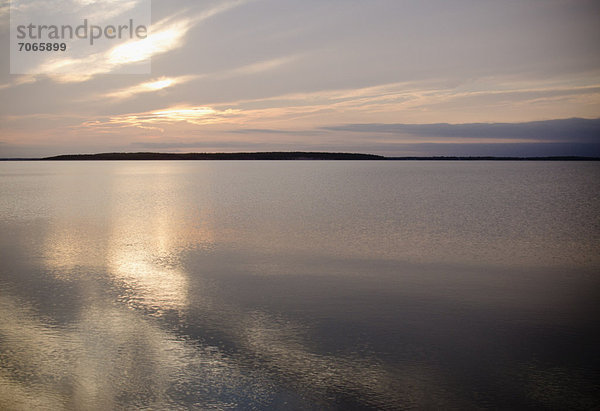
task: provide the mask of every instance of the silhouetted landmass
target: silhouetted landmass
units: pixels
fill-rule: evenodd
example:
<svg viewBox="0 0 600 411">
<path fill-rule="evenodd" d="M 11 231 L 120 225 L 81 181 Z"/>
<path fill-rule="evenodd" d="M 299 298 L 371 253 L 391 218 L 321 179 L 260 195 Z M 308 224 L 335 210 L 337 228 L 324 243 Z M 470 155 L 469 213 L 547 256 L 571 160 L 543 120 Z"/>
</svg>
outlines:
<svg viewBox="0 0 600 411">
<path fill-rule="evenodd" d="M 63 155 L 41 158 L 2 158 L 0 161 L 90 161 L 135 160 L 359 160 L 414 161 L 600 161 L 600 157 L 566 156 L 538 157 L 506 157 L 484 156 L 438 156 L 420 157 L 416 156 L 408 157 L 386 157 L 378 155 L 357 153 L 304 152 L 251 152 L 229 153 L 166 153 L 138 152 L 136 153 L 112 153 Z"/>
<path fill-rule="evenodd" d="M 64 155 L 45 158 L 42 160 L 153 160 L 382 160 L 386 157 L 376 155 L 355 153 L 337 153 L 315 152 L 259 152 L 237 153 L 163 153 L 140 152 L 142 153 L 111 153 L 95 154 L 73 155 Z"/>
</svg>

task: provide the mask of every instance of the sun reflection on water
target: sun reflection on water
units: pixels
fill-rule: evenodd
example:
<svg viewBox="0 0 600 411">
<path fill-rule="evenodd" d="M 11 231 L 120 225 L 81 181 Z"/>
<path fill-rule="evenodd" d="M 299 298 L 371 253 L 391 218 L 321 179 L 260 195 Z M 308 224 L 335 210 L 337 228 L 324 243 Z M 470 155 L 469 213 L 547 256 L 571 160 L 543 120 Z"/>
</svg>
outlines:
<svg viewBox="0 0 600 411">
<path fill-rule="evenodd" d="M 119 204 L 115 204 L 115 222 L 111 225 L 106 255 L 108 271 L 124 288 L 132 292 L 122 297 L 131 305 L 136 306 L 140 304 L 147 308 L 158 311 L 184 308 L 188 303 L 188 275 L 180 261 L 180 253 L 191 248 L 210 247 L 214 240 L 206 214 L 190 216 L 181 201 L 169 202 L 169 191 L 172 190 L 173 180 L 168 174 L 169 167 L 162 175 L 159 168 L 153 187 L 153 192 L 163 194 L 162 200 L 131 195 L 118 196 Z M 115 180 L 115 191 L 122 193 L 135 193 L 136 189 L 131 180 Z"/>
</svg>

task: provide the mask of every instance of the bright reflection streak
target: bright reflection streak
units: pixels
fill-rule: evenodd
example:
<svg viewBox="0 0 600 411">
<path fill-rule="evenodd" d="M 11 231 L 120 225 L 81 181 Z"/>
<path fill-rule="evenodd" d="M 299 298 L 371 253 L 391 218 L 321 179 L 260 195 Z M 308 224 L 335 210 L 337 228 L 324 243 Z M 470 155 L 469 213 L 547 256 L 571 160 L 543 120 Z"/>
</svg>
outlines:
<svg viewBox="0 0 600 411">
<path fill-rule="evenodd" d="M 165 310 L 182 309 L 188 304 L 189 283 L 188 274 L 179 262 L 179 252 L 190 247 L 208 246 L 213 242 L 212 235 L 206 224 L 189 226 L 186 211 L 182 206 L 186 202 L 169 202 L 170 191 L 177 182 L 169 173 L 170 167 L 163 165 L 165 174 L 154 164 L 151 169 L 145 169 L 140 179 L 144 180 L 145 176 L 152 176 L 151 188 L 153 193 L 160 193 L 165 199 L 150 201 L 144 197 L 140 198 L 129 194 L 139 190 L 137 177 L 132 180 L 126 174 L 115 180 L 114 191 L 123 195 L 121 202 L 115 205 L 115 214 L 108 243 L 107 256 L 108 271 L 122 287 L 124 293 L 120 298 L 130 306 L 136 307 L 141 305 L 159 313 Z M 136 165 L 129 169 L 122 169 L 126 173 L 140 173 L 140 167 Z"/>
<path fill-rule="evenodd" d="M 177 309 L 185 306 L 187 299 L 187 279 L 184 272 L 178 269 L 160 268 L 150 262 L 152 255 L 139 251 L 129 251 L 123 246 L 112 251 L 109 267 L 112 274 L 125 283 L 124 288 L 134 290 L 131 295 L 125 297 L 134 308 L 140 302 L 144 305 L 155 310 Z"/>
<path fill-rule="evenodd" d="M 67 179 L 61 186 L 64 196 L 56 197 L 50 208 L 56 217 L 48 226 L 48 232 L 41 245 L 45 264 L 54 277 L 64 280 L 74 280 L 79 277 L 82 267 L 91 267 L 105 270 L 123 292 L 119 299 L 131 306 L 148 308 L 159 314 L 165 310 L 184 308 L 188 300 L 188 274 L 179 261 L 179 255 L 184 250 L 196 247 L 210 248 L 214 241 L 210 221 L 204 214 L 197 215 L 198 210 L 194 209 L 194 215 L 190 216 L 185 202 L 170 202 L 171 192 L 179 180 L 171 178 L 171 168 L 157 169 L 155 164 L 146 169 L 137 165 L 131 168 L 119 168 L 124 174 L 109 180 L 111 193 L 110 198 L 119 198 L 118 203 L 104 199 L 101 194 L 75 203 L 65 199 L 77 196 L 77 183 Z M 146 190 L 164 195 L 164 200 L 149 200 L 148 195 L 134 196 L 130 195 L 142 189 L 131 176 L 141 173 L 140 179 L 147 182 Z M 92 223 L 85 217 L 92 209 L 104 215 L 111 215 L 111 225 L 104 227 L 96 222 Z M 198 221 L 190 226 L 189 222 L 192 218 Z M 72 216 L 82 216 L 78 220 Z M 85 178 L 94 178 L 88 174 Z"/>
<path fill-rule="evenodd" d="M 166 215 L 154 215 L 147 220 L 142 221 L 128 217 L 118 220 L 113 227 L 113 234 L 108 251 L 108 265 L 109 271 L 121 284 L 126 293 L 122 297 L 130 306 L 134 307 L 140 304 L 154 310 L 182 309 L 186 304 L 188 293 L 188 280 L 186 274 L 176 263 L 176 255 L 177 245 L 172 233 L 168 227 L 169 221 Z"/>
</svg>

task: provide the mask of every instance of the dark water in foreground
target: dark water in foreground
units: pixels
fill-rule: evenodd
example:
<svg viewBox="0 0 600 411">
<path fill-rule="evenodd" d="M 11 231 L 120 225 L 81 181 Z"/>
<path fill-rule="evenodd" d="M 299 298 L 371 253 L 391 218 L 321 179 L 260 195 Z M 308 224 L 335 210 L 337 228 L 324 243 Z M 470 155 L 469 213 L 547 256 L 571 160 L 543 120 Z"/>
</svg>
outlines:
<svg viewBox="0 0 600 411">
<path fill-rule="evenodd" d="M 129 162 L 17 163 L 0 163 L 0 409 L 197 409 L 510 408 L 588 409 L 600 406 L 600 330 L 600 165 L 596 163 L 462 162 Z"/>
</svg>

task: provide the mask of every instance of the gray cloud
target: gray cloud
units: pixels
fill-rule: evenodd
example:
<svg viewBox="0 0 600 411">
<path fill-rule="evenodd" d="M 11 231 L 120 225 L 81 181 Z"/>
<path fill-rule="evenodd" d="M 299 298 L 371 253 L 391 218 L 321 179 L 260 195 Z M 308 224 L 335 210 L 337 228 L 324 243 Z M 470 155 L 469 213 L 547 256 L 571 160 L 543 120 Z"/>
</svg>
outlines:
<svg viewBox="0 0 600 411">
<path fill-rule="evenodd" d="M 273 129 L 240 129 L 236 130 L 230 130 L 226 133 L 243 134 L 256 135 L 265 134 L 277 135 L 300 136 L 312 136 L 327 133 L 327 130 L 323 129 L 301 130 L 295 130 Z"/>
<path fill-rule="evenodd" d="M 313 130 L 298 131 L 279 129 L 248 129 L 232 130 L 225 132 L 252 136 L 265 135 L 290 136 L 298 134 L 323 134 L 324 138 L 319 141 L 239 141 L 234 140 L 137 142 L 131 143 L 130 147 L 148 150 L 214 149 L 229 151 L 235 150 L 242 151 L 265 150 L 339 151 L 373 153 L 389 156 L 514 156 L 518 157 L 533 156 L 600 156 L 600 119 L 586 119 L 574 118 L 568 119 L 530 122 L 524 123 L 422 124 L 351 124 L 327 127 Z M 448 138 L 449 143 L 405 143 L 402 136 Z M 509 140 L 525 139 L 536 141 L 525 143 L 521 142 L 489 143 L 489 139 L 500 139 Z M 382 135 L 396 138 L 395 140 L 377 141 L 372 135 Z M 453 138 L 473 139 L 473 143 L 454 143 Z"/>
<path fill-rule="evenodd" d="M 572 144 L 568 143 L 512 143 L 490 144 L 483 143 L 451 144 L 422 143 L 424 144 L 401 144 L 386 147 L 388 152 L 401 153 L 394 155 L 402 156 L 411 153 L 417 156 L 486 156 L 509 157 L 534 157 L 557 156 L 569 156 L 600 157 L 600 143 L 595 144 L 579 143 Z"/>
<path fill-rule="evenodd" d="M 577 143 L 600 143 L 600 119 L 589 119 L 573 118 L 567 119 L 529 122 L 523 123 L 490 123 L 450 124 L 445 123 L 429 124 L 351 124 L 328 127 L 323 127 L 324 130 L 349 132 L 353 133 L 407 135 L 421 137 L 464 138 L 485 139 L 528 139 L 537 140 L 541 142 L 546 141 Z"/>
</svg>

